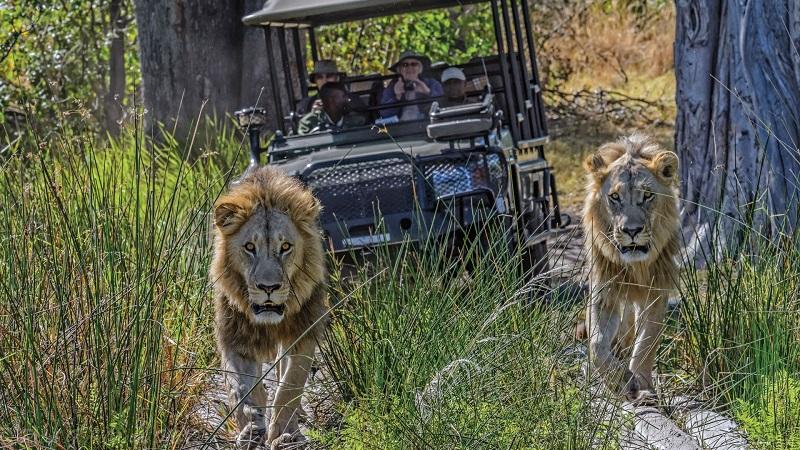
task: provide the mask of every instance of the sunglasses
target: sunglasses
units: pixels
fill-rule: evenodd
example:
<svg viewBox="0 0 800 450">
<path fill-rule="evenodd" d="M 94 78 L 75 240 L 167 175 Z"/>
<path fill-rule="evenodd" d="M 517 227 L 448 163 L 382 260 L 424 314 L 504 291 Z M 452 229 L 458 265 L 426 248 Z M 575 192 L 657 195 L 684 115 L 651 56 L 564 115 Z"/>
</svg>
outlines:
<svg viewBox="0 0 800 450">
<path fill-rule="evenodd" d="M 416 67 L 421 66 L 421 63 L 417 61 L 406 61 L 408 62 L 404 62 L 400 63 L 400 67 Z"/>
</svg>

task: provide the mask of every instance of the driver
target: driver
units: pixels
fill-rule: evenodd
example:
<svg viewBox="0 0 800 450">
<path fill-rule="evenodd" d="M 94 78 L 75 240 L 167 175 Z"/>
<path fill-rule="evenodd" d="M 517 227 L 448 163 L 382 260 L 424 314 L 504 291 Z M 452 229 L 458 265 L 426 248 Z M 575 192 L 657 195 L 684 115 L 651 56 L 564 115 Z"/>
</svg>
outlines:
<svg viewBox="0 0 800 450">
<path fill-rule="evenodd" d="M 327 82 L 318 93 L 323 107 L 313 110 L 301 118 L 298 127 L 298 134 L 306 134 L 328 130 L 339 130 L 359 126 L 365 123 L 364 116 L 353 111 L 351 99 L 343 83 L 339 82 Z"/>
<path fill-rule="evenodd" d="M 339 71 L 336 62 L 332 60 L 327 59 L 315 61 L 313 70 L 309 75 L 309 81 L 317 87 L 318 92 L 323 88 L 326 83 L 331 82 L 339 82 L 344 78 L 345 74 Z M 314 95 L 305 97 L 298 102 L 296 110 L 297 114 L 302 116 L 315 109 L 321 109 L 322 105 L 319 98 L 319 93 Z"/>
<path fill-rule="evenodd" d="M 430 67 L 430 58 L 412 51 L 404 51 L 397 62 L 388 68 L 401 76 L 392 82 L 383 90 L 380 102 L 381 105 L 389 105 L 406 101 L 440 97 L 443 93 L 441 84 L 434 79 L 426 78 L 421 78 L 421 74 Z M 408 105 L 400 107 L 382 109 L 380 113 L 383 118 L 398 116 L 400 121 L 423 119 L 431 104 L 421 104 L 419 105 Z"/>
</svg>

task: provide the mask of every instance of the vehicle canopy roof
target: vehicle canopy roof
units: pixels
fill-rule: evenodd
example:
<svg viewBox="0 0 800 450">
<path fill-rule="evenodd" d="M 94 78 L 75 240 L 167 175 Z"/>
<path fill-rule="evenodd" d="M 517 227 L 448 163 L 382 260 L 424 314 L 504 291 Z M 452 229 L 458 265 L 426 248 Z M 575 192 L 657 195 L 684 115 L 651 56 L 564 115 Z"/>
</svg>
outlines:
<svg viewBox="0 0 800 450">
<path fill-rule="evenodd" d="M 314 26 L 345 22 L 383 16 L 419 11 L 428 9 L 454 7 L 466 4 L 477 3 L 488 0 L 328 0 L 324 1 L 316 0 L 267 0 L 262 9 L 244 17 L 243 21 L 246 25 L 255 26 L 269 25 L 274 26 Z"/>
</svg>

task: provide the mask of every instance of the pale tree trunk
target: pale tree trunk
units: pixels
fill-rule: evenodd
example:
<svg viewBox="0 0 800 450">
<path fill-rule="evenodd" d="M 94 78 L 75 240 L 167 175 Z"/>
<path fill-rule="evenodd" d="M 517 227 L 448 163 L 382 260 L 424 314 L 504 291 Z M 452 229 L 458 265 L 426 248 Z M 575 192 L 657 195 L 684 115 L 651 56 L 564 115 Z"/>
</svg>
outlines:
<svg viewBox="0 0 800 450">
<path fill-rule="evenodd" d="M 257 105 L 267 107 L 274 127 L 277 122 L 269 93 L 269 64 L 283 64 L 277 55 L 275 61 L 267 61 L 264 31 L 258 28 L 245 27 L 241 22 L 242 16 L 263 7 L 263 0 L 233 0 L 227 1 L 205 0 L 136 0 L 136 13 L 146 122 L 147 127 L 156 135 L 159 124 L 163 124 L 167 132 L 175 129 L 178 140 L 189 140 L 196 121 L 214 117 L 218 126 L 229 124 L 229 116 L 238 108 Z"/>
<path fill-rule="evenodd" d="M 705 236 L 729 247 L 738 245 L 748 229 L 770 238 L 798 227 L 798 198 L 800 194 L 800 21 L 800 2 L 793 0 L 677 0 L 677 21 L 675 51 L 678 116 L 676 122 L 676 149 L 681 160 L 683 222 L 688 235 L 704 227 L 712 232 Z"/>
</svg>

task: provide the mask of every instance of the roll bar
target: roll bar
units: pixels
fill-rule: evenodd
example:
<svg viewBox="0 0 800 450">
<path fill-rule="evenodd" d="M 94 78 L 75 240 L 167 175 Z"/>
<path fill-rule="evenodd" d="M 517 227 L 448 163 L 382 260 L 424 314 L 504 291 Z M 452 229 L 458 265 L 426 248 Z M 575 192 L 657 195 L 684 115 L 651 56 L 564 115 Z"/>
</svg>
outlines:
<svg viewBox="0 0 800 450">
<path fill-rule="evenodd" d="M 352 20 L 369 11 L 370 17 L 478 2 L 419 0 L 336 0 L 321 2 L 313 0 L 268 0 L 263 9 L 244 18 L 246 24 L 260 27 L 264 30 L 270 71 L 270 91 L 266 97 L 272 97 L 274 110 L 279 117 L 278 128 L 284 135 L 288 134 L 287 125 L 283 119 L 299 100 L 308 94 L 305 48 L 301 45 L 301 33 L 306 33 L 313 62 L 319 58 L 314 27 L 323 24 Z M 535 140 L 548 135 L 544 110 L 528 0 L 489 0 L 493 27 L 498 51 L 497 60 L 502 86 L 493 92 L 501 98 L 504 111 L 503 117 L 508 124 L 514 144 Z M 280 44 L 277 55 L 271 44 L 276 41 Z M 299 79 L 299 93 L 293 83 Z M 289 55 L 293 56 L 294 62 L 289 61 Z M 543 157 L 543 148 L 538 151 Z M 283 76 L 278 72 L 283 69 Z"/>
</svg>

